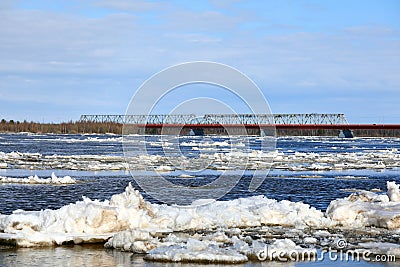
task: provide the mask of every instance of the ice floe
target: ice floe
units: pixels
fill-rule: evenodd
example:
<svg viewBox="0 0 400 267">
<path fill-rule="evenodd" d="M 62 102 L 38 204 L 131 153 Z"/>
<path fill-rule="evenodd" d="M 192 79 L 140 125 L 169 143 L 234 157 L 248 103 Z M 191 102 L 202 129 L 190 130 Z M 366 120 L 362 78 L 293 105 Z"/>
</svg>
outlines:
<svg viewBox="0 0 400 267">
<path fill-rule="evenodd" d="M 36 175 L 32 176 L 30 176 L 27 178 L 20 178 L 8 177 L 0 176 L 0 183 L 8 183 L 29 184 L 75 184 L 76 180 L 75 179 L 70 177 L 71 176 L 57 177 L 53 171 L 50 178 L 40 178 Z"/>
<path fill-rule="evenodd" d="M 162 166 L 157 166 L 155 169 L 156 172 L 169 172 L 173 171 L 173 168 L 169 166 L 161 165 Z"/>
<path fill-rule="evenodd" d="M 372 192 L 360 190 L 343 199 L 337 199 L 332 201 L 328 207 L 326 213 L 331 220 L 333 225 L 350 228 L 371 226 L 392 229 L 400 229 L 400 217 L 399 186 L 392 182 L 387 182 L 388 191 L 386 195 L 378 194 Z"/>
<path fill-rule="evenodd" d="M 183 207 L 151 204 L 143 200 L 141 195 L 130 184 L 124 193 L 113 196 L 110 201 L 106 200 L 102 202 L 85 198 L 81 201 L 63 207 L 57 210 L 47 210 L 34 212 L 18 210 L 9 215 L 0 215 L 0 239 L 12 239 L 14 235 L 16 245 L 26 245 L 61 244 L 68 241 L 76 241 L 75 237 L 79 236 L 79 241 L 83 234 L 87 235 L 87 240 L 92 240 L 91 235 L 114 233 L 122 230 L 131 229 L 166 231 L 173 231 L 207 229 L 211 229 L 219 227 L 248 227 L 262 225 L 282 225 L 304 227 L 319 226 L 324 219 L 322 212 L 315 209 L 306 204 L 286 201 L 278 201 L 259 196 L 228 201 L 216 201 L 208 205 L 188 207 Z"/>
<path fill-rule="evenodd" d="M 389 200 L 395 202 L 400 202 L 400 191 L 399 187 L 400 185 L 398 185 L 394 182 L 387 182 L 388 194 Z"/>
<path fill-rule="evenodd" d="M 198 200 L 191 206 L 171 206 L 163 204 L 153 204 L 145 201 L 141 194 L 130 185 L 122 193 L 112 196 L 110 200 L 94 200 L 84 197 L 82 201 L 67 205 L 57 210 L 30 211 L 16 210 L 10 215 L 0 215 L 0 243 L 24 247 L 61 245 L 67 243 L 80 243 L 103 242 L 106 248 L 112 248 L 139 253 L 146 253 L 145 259 L 157 261 L 225 263 L 245 262 L 251 259 L 283 260 L 291 257 L 293 253 L 297 255 L 314 255 L 316 246 L 326 246 L 342 236 L 341 232 L 348 231 L 353 234 L 359 232 L 374 234 L 384 241 L 384 235 L 391 237 L 387 243 L 393 242 L 400 229 L 400 217 L 399 186 L 393 182 L 387 182 L 388 193 L 382 194 L 366 191 L 358 191 L 345 198 L 332 201 L 325 213 L 301 202 L 279 201 L 260 196 L 224 201 L 212 201 Z M 372 248 L 374 246 L 365 242 L 358 242 L 363 244 L 353 246 L 354 249 Z M 387 244 L 385 251 L 398 252 L 398 247 Z M 268 252 L 275 251 L 274 255 L 265 255 L 265 248 Z"/>
<path fill-rule="evenodd" d="M 60 245 L 66 242 L 85 243 L 104 241 L 111 237 L 114 233 L 127 229 L 133 229 L 148 228 L 151 217 L 151 204 L 145 202 L 139 192 L 129 186 L 125 192 L 114 196 L 109 200 L 102 201 L 94 200 L 84 197 L 82 201 L 67 205 L 59 209 L 55 210 L 28 211 L 18 210 L 14 211 L 11 215 L 0 215 L 0 241 L 4 243 L 9 243 L 18 246 L 41 246 Z"/>
<path fill-rule="evenodd" d="M 247 262 L 248 260 L 247 256 L 234 250 L 226 248 L 222 248 L 217 245 L 213 244 L 208 244 L 197 239 L 189 238 L 184 245 L 179 244 L 167 246 L 161 246 L 150 251 L 145 257 L 146 260 L 158 261 L 181 262 L 211 263 L 240 263 Z"/>
<path fill-rule="evenodd" d="M 340 150 L 332 152 L 302 152 L 287 150 L 266 151 L 252 150 L 247 147 L 234 146 L 227 150 L 225 145 L 232 145 L 225 141 L 208 142 L 199 144 L 192 141 L 190 142 L 182 142 L 180 146 L 198 145 L 191 148 L 198 154 L 191 157 L 186 157 L 180 154 L 162 153 L 162 150 L 158 151 L 160 155 L 143 154 L 126 157 L 119 155 L 43 155 L 39 153 L 6 152 L 0 152 L 0 168 L 46 169 L 50 168 L 80 170 L 126 170 L 130 168 L 137 170 L 153 170 L 160 166 L 176 167 L 170 163 L 181 162 L 188 166 L 194 165 L 206 166 L 210 169 L 226 169 L 227 164 L 238 170 L 270 169 L 280 169 L 294 171 L 331 171 L 368 169 L 380 171 L 384 169 L 400 168 L 400 152 L 395 149 L 383 149 L 367 150 L 359 152 L 345 152 Z M 154 143 L 165 146 L 161 141 Z M 148 143 L 151 145 L 154 141 Z"/>
</svg>

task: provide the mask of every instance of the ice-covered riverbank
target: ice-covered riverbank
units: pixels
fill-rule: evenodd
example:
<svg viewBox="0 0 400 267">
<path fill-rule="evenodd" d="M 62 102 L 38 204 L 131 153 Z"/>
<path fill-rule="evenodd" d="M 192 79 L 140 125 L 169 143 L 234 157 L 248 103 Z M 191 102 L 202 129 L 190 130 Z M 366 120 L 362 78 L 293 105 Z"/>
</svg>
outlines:
<svg viewBox="0 0 400 267">
<path fill-rule="evenodd" d="M 372 235 L 379 236 L 376 241 L 388 243 L 399 241 L 400 227 L 400 197 L 399 186 L 393 182 L 387 182 L 387 194 L 378 194 L 366 191 L 355 192 L 346 198 L 332 201 L 325 213 L 301 202 L 278 201 L 261 196 L 224 201 L 216 201 L 203 206 L 201 201 L 196 201 L 193 206 L 185 207 L 152 204 L 144 200 L 140 193 L 130 185 L 120 194 L 115 195 L 109 200 L 102 201 L 85 198 L 81 201 L 63 207 L 57 210 L 27 211 L 18 210 L 9 215 L 0 215 L 0 242 L 23 247 L 60 245 L 71 242 L 76 243 L 105 242 L 106 247 L 147 254 L 146 259 L 151 260 L 184 261 L 203 261 L 207 259 L 211 262 L 243 262 L 255 257 L 260 248 L 267 244 L 277 249 L 289 248 L 293 250 L 315 249 L 315 245 L 322 247 L 338 237 L 346 237 L 345 232 L 363 232 L 364 236 Z M 362 237 L 352 244 L 353 248 L 362 248 Z"/>
</svg>

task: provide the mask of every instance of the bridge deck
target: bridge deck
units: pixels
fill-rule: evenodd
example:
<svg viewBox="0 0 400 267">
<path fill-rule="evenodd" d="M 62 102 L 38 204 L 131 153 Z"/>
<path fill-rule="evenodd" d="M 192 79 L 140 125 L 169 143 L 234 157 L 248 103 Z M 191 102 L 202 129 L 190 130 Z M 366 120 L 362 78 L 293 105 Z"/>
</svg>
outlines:
<svg viewBox="0 0 400 267">
<path fill-rule="evenodd" d="M 341 130 L 348 129 L 352 130 L 361 129 L 400 129 L 400 124 L 274 124 L 276 125 L 270 124 L 133 124 L 131 125 L 140 128 L 238 128 L 242 127 L 249 128 L 265 128 L 274 127 L 277 129 L 337 129 Z"/>
</svg>

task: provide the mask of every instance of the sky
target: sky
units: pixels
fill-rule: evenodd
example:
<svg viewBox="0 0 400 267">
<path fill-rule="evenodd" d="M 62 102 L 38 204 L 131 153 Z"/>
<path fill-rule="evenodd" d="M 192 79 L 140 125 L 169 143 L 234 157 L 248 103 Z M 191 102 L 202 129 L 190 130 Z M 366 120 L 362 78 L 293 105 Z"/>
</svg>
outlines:
<svg viewBox="0 0 400 267">
<path fill-rule="evenodd" d="M 212 61 L 232 66 L 252 79 L 262 91 L 273 113 L 344 113 L 350 123 L 400 123 L 400 0 L 328 0 L 324 1 L 284 0 L 247 1 L 233 0 L 187 1 L 182 0 L 162 1 L 128 0 L 0 0 L 0 118 L 44 122 L 55 122 L 77 120 L 81 114 L 124 114 L 135 91 L 154 74 L 170 66 L 191 61 Z M 187 90 L 172 94 L 156 109 L 161 113 L 170 113 L 172 106 L 168 99 L 184 103 L 186 97 L 210 97 L 232 105 L 239 100 L 212 86 L 188 86 Z M 203 104 L 186 105 L 191 113 L 200 113 Z M 260 101 L 256 97 L 249 102 Z"/>
</svg>

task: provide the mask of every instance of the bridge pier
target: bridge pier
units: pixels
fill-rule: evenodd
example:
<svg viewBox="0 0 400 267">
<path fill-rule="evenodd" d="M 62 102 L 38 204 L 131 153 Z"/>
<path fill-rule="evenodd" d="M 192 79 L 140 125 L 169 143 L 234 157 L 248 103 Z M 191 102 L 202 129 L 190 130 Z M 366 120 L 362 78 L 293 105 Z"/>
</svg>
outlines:
<svg viewBox="0 0 400 267">
<path fill-rule="evenodd" d="M 192 136 L 204 136 L 204 129 L 202 128 L 191 128 L 189 132 L 189 135 Z"/>
<path fill-rule="evenodd" d="M 354 136 L 353 132 L 349 129 L 342 129 L 344 130 L 340 130 L 338 137 L 343 138 L 353 138 Z"/>
</svg>

